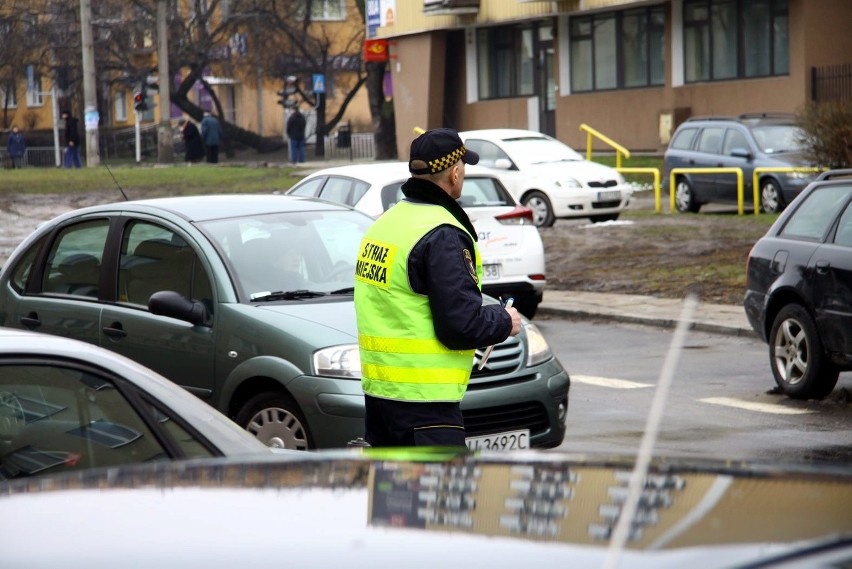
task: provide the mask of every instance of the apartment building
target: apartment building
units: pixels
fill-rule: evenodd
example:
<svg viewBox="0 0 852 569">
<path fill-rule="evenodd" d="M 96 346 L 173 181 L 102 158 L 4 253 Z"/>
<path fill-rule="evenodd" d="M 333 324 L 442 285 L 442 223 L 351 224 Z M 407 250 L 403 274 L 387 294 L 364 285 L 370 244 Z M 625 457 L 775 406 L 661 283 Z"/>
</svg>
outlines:
<svg viewBox="0 0 852 569">
<path fill-rule="evenodd" d="M 378 0 L 368 4 L 368 37 L 387 40 L 399 153 L 405 157 L 414 126 L 426 128 L 450 126 L 460 130 L 496 127 L 528 128 L 551 134 L 576 148 L 585 148 L 586 134 L 578 128 L 585 123 L 633 151 L 662 151 L 678 123 L 691 116 L 770 111 L 793 113 L 819 95 L 821 87 L 835 75 L 847 77 L 852 63 L 852 34 L 847 33 L 852 17 L 852 1 L 839 0 Z M 848 89 L 833 96 L 852 97 Z"/>
</svg>

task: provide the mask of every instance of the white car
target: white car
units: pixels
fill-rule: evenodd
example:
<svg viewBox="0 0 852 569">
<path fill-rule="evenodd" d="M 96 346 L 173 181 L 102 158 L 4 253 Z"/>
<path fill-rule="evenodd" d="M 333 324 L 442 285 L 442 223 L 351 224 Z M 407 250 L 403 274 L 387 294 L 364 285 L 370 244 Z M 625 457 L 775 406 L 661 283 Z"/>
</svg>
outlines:
<svg viewBox="0 0 852 569">
<path fill-rule="evenodd" d="M 531 210 L 519 205 L 502 184 L 496 173 L 489 169 L 466 165 L 466 174 L 460 202 L 470 218 L 478 234 L 478 242 L 484 269 L 483 292 L 495 297 L 513 297 L 515 307 L 528 318 L 533 317 L 542 298 L 546 281 L 544 247 L 537 229 L 533 223 Z M 309 196 L 349 205 L 376 218 L 403 197 L 401 186 L 410 176 L 406 161 L 351 165 L 322 169 L 307 176 L 286 193 L 292 195 Z"/>
<path fill-rule="evenodd" d="M 466 146 L 480 155 L 480 165 L 497 170 L 501 181 L 519 202 L 531 208 L 535 225 L 541 227 L 551 227 L 557 218 L 588 218 L 593 222 L 614 221 L 628 205 L 632 192 L 621 174 L 613 168 L 586 160 L 578 153 L 558 140 L 536 131 L 513 129 L 484 129 L 459 132 Z"/>
</svg>

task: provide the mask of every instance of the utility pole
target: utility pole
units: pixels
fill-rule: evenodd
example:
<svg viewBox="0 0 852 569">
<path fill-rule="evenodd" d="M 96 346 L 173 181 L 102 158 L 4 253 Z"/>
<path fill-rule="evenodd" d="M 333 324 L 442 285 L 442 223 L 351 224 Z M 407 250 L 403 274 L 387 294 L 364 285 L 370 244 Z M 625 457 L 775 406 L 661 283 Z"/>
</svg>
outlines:
<svg viewBox="0 0 852 569">
<path fill-rule="evenodd" d="M 171 78 L 169 68 L 168 35 L 167 17 L 168 9 L 167 0 L 158 0 L 157 11 L 158 60 L 160 115 L 158 130 L 158 163 L 172 163 L 174 159 L 174 146 L 173 133 L 170 120 L 171 109 L 170 94 Z"/>
<path fill-rule="evenodd" d="M 91 0 L 80 0 L 81 41 L 82 47 L 82 64 L 84 95 L 84 118 L 86 138 L 86 159 L 88 167 L 96 167 L 100 165 L 99 146 L 99 114 L 97 108 L 96 75 L 93 41 Z"/>
</svg>

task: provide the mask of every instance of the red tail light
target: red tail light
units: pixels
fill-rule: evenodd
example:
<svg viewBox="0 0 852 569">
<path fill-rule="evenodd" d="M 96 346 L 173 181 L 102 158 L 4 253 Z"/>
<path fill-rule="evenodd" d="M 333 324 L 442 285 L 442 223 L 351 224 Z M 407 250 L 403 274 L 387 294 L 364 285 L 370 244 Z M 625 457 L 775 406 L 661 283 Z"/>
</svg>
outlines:
<svg viewBox="0 0 852 569">
<path fill-rule="evenodd" d="M 527 207 L 518 205 L 510 212 L 495 217 L 501 224 L 512 225 L 516 225 L 533 224 L 533 213 L 531 209 Z"/>
</svg>

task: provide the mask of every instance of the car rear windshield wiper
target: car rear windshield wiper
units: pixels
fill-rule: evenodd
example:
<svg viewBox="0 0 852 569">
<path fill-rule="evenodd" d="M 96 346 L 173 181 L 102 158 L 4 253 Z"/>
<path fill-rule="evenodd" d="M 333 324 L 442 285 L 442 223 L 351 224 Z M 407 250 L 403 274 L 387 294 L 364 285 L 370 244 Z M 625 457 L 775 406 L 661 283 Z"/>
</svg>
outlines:
<svg viewBox="0 0 852 569">
<path fill-rule="evenodd" d="M 262 302 L 278 300 L 293 300 L 325 296 L 328 293 L 303 289 L 288 291 L 265 292 L 255 293 L 251 295 L 251 302 Z"/>
</svg>

